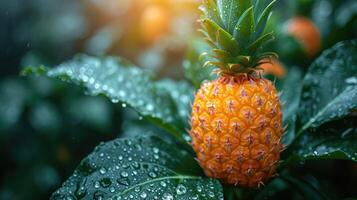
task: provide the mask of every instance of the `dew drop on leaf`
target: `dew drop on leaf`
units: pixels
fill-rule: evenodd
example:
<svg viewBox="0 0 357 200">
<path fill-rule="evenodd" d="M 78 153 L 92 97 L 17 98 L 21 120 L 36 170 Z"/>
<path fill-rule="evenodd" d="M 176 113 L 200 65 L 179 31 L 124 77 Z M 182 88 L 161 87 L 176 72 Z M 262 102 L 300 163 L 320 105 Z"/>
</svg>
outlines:
<svg viewBox="0 0 357 200">
<path fill-rule="evenodd" d="M 185 194 L 187 190 L 185 186 L 181 184 L 179 184 L 176 189 L 176 193 L 179 195 L 181 195 Z"/>
</svg>

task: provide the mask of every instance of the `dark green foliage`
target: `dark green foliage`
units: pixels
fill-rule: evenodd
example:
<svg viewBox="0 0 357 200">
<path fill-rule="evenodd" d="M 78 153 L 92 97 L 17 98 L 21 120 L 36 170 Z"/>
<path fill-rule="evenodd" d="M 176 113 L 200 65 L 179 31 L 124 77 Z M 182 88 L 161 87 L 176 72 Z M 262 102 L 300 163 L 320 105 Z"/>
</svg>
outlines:
<svg viewBox="0 0 357 200">
<path fill-rule="evenodd" d="M 94 152 L 84 159 L 77 168 L 74 173 L 63 185 L 63 186 L 52 195 L 51 199 L 139 199 L 189 199 L 193 198 L 198 199 L 212 200 L 223 199 L 222 188 L 217 180 L 200 177 L 202 173 L 198 165 L 189 152 L 181 150 L 179 146 L 171 143 L 165 142 L 158 138 L 154 137 L 149 137 L 145 138 L 141 137 L 136 139 L 117 139 L 113 141 L 101 144 L 95 148 Z"/>
</svg>

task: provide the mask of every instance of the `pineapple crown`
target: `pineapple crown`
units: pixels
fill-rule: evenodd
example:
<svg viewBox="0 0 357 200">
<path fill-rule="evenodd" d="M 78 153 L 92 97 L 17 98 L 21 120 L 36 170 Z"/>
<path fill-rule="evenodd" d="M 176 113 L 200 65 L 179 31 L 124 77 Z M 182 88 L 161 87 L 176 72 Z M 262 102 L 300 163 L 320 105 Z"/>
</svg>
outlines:
<svg viewBox="0 0 357 200">
<path fill-rule="evenodd" d="M 198 30 L 203 33 L 205 41 L 212 47 L 212 51 L 203 53 L 201 56 L 207 55 L 212 59 L 206 62 L 203 66 L 212 65 L 218 67 L 218 73 L 233 75 L 242 74 L 249 74 L 256 71 L 262 63 L 270 62 L 270 58 L 278 56 L 273 52 L 261 52 L 263 46 L 274 39 L 273 32 L 264 33 L 267 22 L 271 14 L 271 10 L 275 0 L 271 1 L 267 6 L 264 6 L 262 0 L 204 0 L 200 8 L 203 13 L 200 21 L 203 29 Z"/>
</svg>

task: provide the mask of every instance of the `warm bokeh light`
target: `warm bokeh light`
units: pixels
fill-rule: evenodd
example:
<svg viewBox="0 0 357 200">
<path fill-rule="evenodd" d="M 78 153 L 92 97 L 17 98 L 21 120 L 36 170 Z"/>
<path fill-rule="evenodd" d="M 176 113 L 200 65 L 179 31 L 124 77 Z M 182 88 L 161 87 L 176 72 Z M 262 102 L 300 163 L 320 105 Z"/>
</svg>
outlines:
<svg viewBox="0 0 357 200">
<path fill-rule="evenodd" d="M 140 17 L 140 24 L 141 34 L 144 40 L 149 43 L 153 42 L 158 39 L 165 33 L 168 31 L 170 21 L 170 17 L 169 14 L 164 7 L 156 5 L 153 5 L 146 7 Z"/>
</svg>

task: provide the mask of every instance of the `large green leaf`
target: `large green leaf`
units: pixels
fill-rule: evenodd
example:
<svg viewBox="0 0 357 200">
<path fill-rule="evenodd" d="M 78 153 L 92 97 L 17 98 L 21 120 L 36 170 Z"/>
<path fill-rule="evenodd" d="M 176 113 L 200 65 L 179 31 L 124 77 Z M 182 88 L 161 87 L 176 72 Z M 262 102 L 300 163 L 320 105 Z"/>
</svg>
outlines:
<svg viewBox="0 0 357 200">
<path fill-rule="evenodd" d="M 222 187 L 217 180 L 200 177 L 202 172 L 193 157 L 187 152 L 180 149 L 177 145 L 165 142 L 158 138 L 154 137 L 147 138 L 127 139 L 118 139 L 105 143 L 100 144 L 89 156 L 85 158 L 77 168 L 74 173 L 63 185 L 63 186 L 52 195 L 51 199 L 201 199 L 210 200 L 223 199 Z"/>
<path fill-rule="evenodd" d="M 295 148 L 296 150 L 291 154 L 288 162 L 294 163 L 298 161 L 310 160 L 325 159 L 342 159 L 351 160 L 357 162 L 357 121 L 357 117 L 349 117 L 344 119 L 324 124 L 320 127 L 314 130 L 313 129 L 307 132 L 300 137 L 296 142 L 297 147 Z"/>
<path fill-rule="evenodd" d="M 62 80 L 72 82 L 79 85 L 83 85 L 86 89 L 86 93 L 90 95 L 97 95 L 101 94 L 106 96 L 114 103 L 122 102 L 123 107 L 129 106 L 135 109 L 140 115 L 166 129 L 176 137 L 181 140 L 185 133 L 184 125 L 187 120 L 186 107 L 191 103 L 187 100 L 175 99 L 177 97 L 186 97 L 192 95 L 192 92 L 188 86 L 183 86 L 183 83 L 179 83 L 171 82 L 167 89 L 163 89 L 164 83 L 158 83 L 154 81 L 153 75 L 146 71 L 140 69 L 123 59 L 115 57 L 107 57 L 99 58 L 83 55 L 79 55 L 69 61 L 64 63 L 53 69 L 48 71 L 44 67 L 36 68 L 28 68 L 23 73 L 32 73 L 30 72 L 44 73 L 50 77 L 59 78 Z M 172 91 L 176 91 L 173 96 Z M 183 111 L 180 109 L 186 109 Z"/>
<path fill-rule="evenodd" d="M 354 56 L 357 52 L 357 40 L 353 40 L 339 43 L 330 49 L 326 51 L 313 63 L 306 76 L 303 83 L 301 102 L 299 106 L 298 119 L 296 124 L 299 129 L 294 140 L 292 145 L 283 153 L 283 158 L 289 158 L 282 165 L 288 164 L 307 159 L 347 159 L 356 161 L 356 153 L 357 149 L 356 142 L 356 119 L 349 114 L 357 107 L 357 58 Z"/>
<path fill-rule="evenodd" d="M 303 87 L 299 113 L 299 117 L 302 127 L 298 133 L 299 134 L 312 127 L 317 127 L 324 123 L 342 118 L 349 114 L 353 109 L 357 108 L 357 40 L 353 40 L 339 43 L 330 49 L 326 50 L 311 66 L 303 82 Z"/>
</svg>

